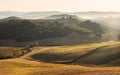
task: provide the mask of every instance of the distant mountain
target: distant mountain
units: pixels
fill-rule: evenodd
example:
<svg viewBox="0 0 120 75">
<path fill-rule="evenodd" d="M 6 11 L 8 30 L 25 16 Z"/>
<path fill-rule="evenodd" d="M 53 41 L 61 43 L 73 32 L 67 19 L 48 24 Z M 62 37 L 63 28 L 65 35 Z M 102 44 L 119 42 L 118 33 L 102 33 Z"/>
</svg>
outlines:
<svg viewBox="0 0 120 75">
<path fill-rule="evenodd" d="M 95 11 L 92 11 L 88 12 L 76 12 L 71 14 L 76 15 L 83 18 L 88 19 L 92 19 L 90 18 L 94 19 L 92 18 L 105 17 L 114 17 L 112 16 L 116 17 L 120 17 L 120 12 L 107 12 Z"/>
<path fill-rule="evenodd" d="M 2 11 L 4 12 L 0 12 L 0 18 L 6 18 L 7 17 L 14 16 L 21 17 L 19 16 L 25 13 L 23 12 L 19 12 L 7 11 Z"/>
<path fill-rule="evenodd" d="M 54 11 L 48 11 L 44 12 L 28 12 L 20 16 L 24 18 L 28 18 L 37 19 L 42 18 L 52 15 L 57 14 L 55 15 L 62 14 L 62 12 Z"/>
<path fill-rule="evenodd" d="M 53 11 L 43 11 L 45 12 L 41 11 L 29 12 L 21 12 L 7 11 L 3 11 L 1 12 L 0 13 L 0 18 L 3 18 L 11 16 L 15 16 L 20 17 L 26 19 L 35 19 L 44 18 L 48 17 L 48 19 L 50 15 L 52 18 L 60 17 L 56 15 L 65 14 L 66 14 L 65 12 Z M 120 16 L 120 12 L 102 12 L 96 11 L 92 11 L 90 12 L 72 12 L 74 13 L 67 12 L 67 14 L 72 15 L 75 15 L 79 17 L 79 18 L 83 18 L 87 19 L 101 17 L 115 16 L 119 17 L 117 16 Z M 51 16 L 52 15 L 54 16 Z"/>
<path fill-rule="evenodd" d="M 55 15 L 51 15 L 46 17 L 45 19 L 54 19 L 67 18 L 71 17 L 74 18 L 79 18 L 75 15 L 63 14 L 56 15 L 55 13 Z"/>
<path fill-rule="evenodd" d="M 4 12 L 0 12 L 0 18 L 4 18 L 12 16 L 15 16 L 20 17 L 26 19 L 37 19 L 46 17 L 51 15 L 58 14 L 62 14 L 62 12 L 53 11 L 39 12 L 20 12 L 6 11 L 2 11 Z"/>
<path fill-rule="evenodd" d="M 14 20 L 21 19 L 21 18 L 13 16 L 9 16 L 11 17 L 4 18 L 1 20 Z"/>
<path fill-rule="evenodd" d="M 120 14 L 120 12 L 108 12 L 96 11 L 90 11 L 88 12 L 75 12 L 75 14 Z"/>
</svg>

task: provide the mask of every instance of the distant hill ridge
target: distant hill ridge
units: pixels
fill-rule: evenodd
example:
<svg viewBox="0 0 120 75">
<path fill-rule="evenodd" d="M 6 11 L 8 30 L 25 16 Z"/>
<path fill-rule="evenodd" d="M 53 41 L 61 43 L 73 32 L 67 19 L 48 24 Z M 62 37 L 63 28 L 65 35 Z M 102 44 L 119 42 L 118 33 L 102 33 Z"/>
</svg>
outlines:
<svg viewBox="0 0 120 75">
<path fill-rule="evenodd" d="M 71 15 L 76 15 L 82 17 L 83 16 L 87 16 L 85 15 L 90 16 L 100 15 L 103 16 L 104 13 L 105 15 L 109 16 L 114 14 L 116 17 L 116 15 L 120 15 L 120 12 L 105 12 L 97 11 L 83 12 L 72 12 L 74 13 L 69 12 L 65 12 L 53 11 L 40 11 L 26 12 L 21 12 L 7 11 L 1 11 L 0 14 L 0 18 L 3 18 L 11 16 L 15 16 L 20 17 L 26 19 L 35 19 L 44 18 L 51 15 L 55 15 L 66 14 L 67 13 Z"/>
<path fill-rule="evenodd" d="M 11 17 L 3 18 L 3 20 L 10 20 L 21 19 L 21 18 L 14 16 L 9 16 Z"/>
</svg>

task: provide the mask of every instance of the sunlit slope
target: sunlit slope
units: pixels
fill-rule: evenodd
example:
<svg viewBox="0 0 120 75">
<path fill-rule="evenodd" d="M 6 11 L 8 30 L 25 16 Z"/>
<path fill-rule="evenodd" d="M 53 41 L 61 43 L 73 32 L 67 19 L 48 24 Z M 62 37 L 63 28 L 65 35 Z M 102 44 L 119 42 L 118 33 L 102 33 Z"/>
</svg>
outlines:
<svg viewBox="0 0 120 75">
<path fill-rule="evenodd" d="M 94 67 L 89 67 L 74 65 L 57 64 L 55 64 L 45 63 L 33 61 L 23 59 L 17 58 L 17 59 L 1 60 L 0 61 L 0 75 L 99 75 L 97 74 L 102 75 L 119 75 L 120 73 L 120 67 L 100 67 L 102 68 Z"/>
<path fill-rule="evenodd" d="M 113 44 L 111 45 L 98 48 L 86 54 L 80 58 L 77 62 L 78 63 L 88 64 L 92 64 L 95 65 L 93 64 L 98 65 L 105 64 L 110 62 L 111 66 L 112 64 L 112 62 L 115 66 L 114 62 L 115 63 L 117 64 L 115 65 L 120 65 L 120 61 L 117 59 L 120 59 L 120 43 L 116 44 Z M 116 60 L 118 61 L 115 61 Z"/>
<path fill-rule="evenodd" d="M 64 63 L 73 63 L 77 61 L 77 60 L 81 58 L 81 56 L 82 56 L 90 52 L 95 50 L 97 48 L 105 46 L 111 44 L 109 43 L 97 43 L 95 44 L 89 44 L 83 45 L 69 46 L 58 46 L 44 47 L 37 47 L 32 49 L 32 52 L 29 53 L 22 57 L 20 58 L 23 58 L 33 60 L 41 61 L 45 62 Z"/>
<path fill-rule="evenodd" d="M 56 63 L 65 63 L 69 64 L 67 63 L 82 64 L 97 65 L 101 65 L 112 62 L 113 61 L 118 60 L 120 57 L 120 43 L 112 42 L 109 42 L 107 43 L 90 44 L 86 45 L 68 46 L 60 46 L 44 47 L 39 47 L 33 48 L 32 52 L 31 52 L 26 55 L 20 58 L 23 58 L 33 60 L 45 62 Z"/>
</svg>

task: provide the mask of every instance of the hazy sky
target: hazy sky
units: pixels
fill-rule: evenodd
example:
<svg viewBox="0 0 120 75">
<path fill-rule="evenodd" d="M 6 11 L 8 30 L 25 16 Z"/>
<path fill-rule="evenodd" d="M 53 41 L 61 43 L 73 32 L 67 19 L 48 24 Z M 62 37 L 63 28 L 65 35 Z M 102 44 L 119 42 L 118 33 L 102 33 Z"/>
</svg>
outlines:
<svg viewBox="0 0 120 75">
<path fill-rule="evenodd" d="M 0 11 L 56 11 L 71 12 L 86 11 L 120 11 L 120 0 L 0 0 Z"/>
</svg>

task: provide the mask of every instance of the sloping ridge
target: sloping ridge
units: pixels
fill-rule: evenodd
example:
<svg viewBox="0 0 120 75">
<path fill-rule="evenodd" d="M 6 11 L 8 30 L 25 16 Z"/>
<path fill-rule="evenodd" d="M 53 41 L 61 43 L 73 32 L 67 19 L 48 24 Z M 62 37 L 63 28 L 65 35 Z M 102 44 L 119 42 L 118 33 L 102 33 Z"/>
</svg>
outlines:
<svg viewBox="0 0 120 75">
<path fill-rule="evenodd" d="M 119 65 L 120 63 L 120 43 L 114 43 L 116 44 L 106 45 L 102 46 L 97 48 L 84 53 L 84 50 L 82 54 L 81 50 L 79 55 L 77 54 L 73 54 L 75 53 L 67 52 L 70 50 L 65 51 L 67 50 L 63 50 L 62 47 L 58 47 L 58 48 L 62 48 L 59 50 L 57 50 L 57 46 L 55 47 L 40 47 L 39 49 L 39 47 L 34 50 L 26 55 L 21 58 L 23 58 L 37 61 L 41 61 L 54 63 L 69 64 L 67 63 L 81 64 L 96 65 L 101 65 L 105 64 L 110 65 L 108 64 L 113 65 L 116 63 L 118 63 L 115 65 Z M 76 52 L 78 52 L 80 51 L 77 51 L 77 49 L 79 50 L 80 49 L 76 47 L 75 51 L 76 49 Z M 64 51 L 62 52 L 66 51 L 65 53 L 61 54 L 61 51 L 60 50 Z M 67 49 L 67 48 L 68 47 L 64 48 Z M 69 59 L 71 60 L 68 60 Z"/>
<path fill-rule="evenodd" d="M 94 50 L 93 51 L 86 54 L 81 57 L 79 57 L 79 59 L 74 62 L 76 63 L 89 64 L 95 65 L 99 65 L 106 64 L 110 62 L 115 61 L 119 59 L 120 59 L 120 44 L 116 44 L 114 45 L 110 45 L 98 48 Z"/>
</svg>

